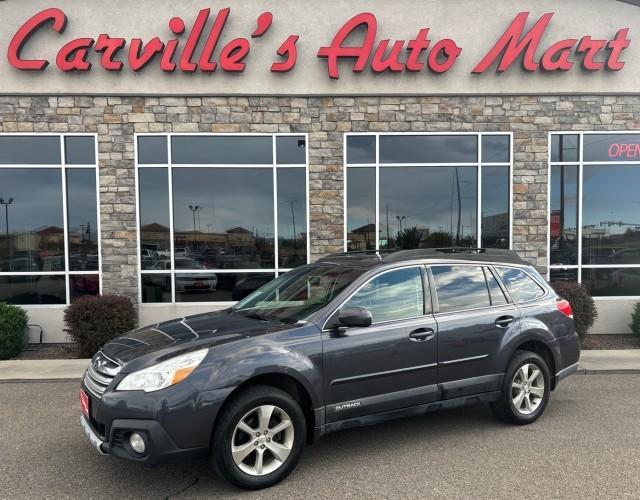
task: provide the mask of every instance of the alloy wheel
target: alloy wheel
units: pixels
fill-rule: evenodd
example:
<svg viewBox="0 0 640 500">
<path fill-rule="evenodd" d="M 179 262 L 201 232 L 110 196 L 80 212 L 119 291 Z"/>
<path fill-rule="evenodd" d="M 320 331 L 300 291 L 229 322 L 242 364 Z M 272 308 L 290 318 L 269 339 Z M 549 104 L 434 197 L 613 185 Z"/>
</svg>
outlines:
<svg viewBox="0 0 640 500">
<path fill-rule="evenodd" d="M 535 364 L 531 363 L 524 364 L 516 371 L 512 381 L 512 399 L 514 407 L 520 414 L 529 415 L 535 412 L 544 400 L 545 394 L 545 385 L 544 376 L 541 369 Z"/>
<path fill-rule="evenodd" d="M 245 414 L 238 422 L 234 430 L 231 441 L 231 453 L 236 466 L 245 473 L 254 476 L 263 476 L 273 472 L 282 466 L 289 456 L 292 450 L 294 441 L 294 426 L 288 414 L 282 409 L 273 405 L 261 405 Z"/>
</svg>

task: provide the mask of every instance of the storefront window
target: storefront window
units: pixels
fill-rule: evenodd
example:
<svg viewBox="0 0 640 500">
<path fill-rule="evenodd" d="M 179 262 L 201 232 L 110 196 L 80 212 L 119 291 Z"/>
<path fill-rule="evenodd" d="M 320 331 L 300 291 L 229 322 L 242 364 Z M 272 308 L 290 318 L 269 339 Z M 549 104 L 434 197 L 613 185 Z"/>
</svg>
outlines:
<svg viewBox="0 0 640 500">
<path fill-rule="evenodd" d="M 80 296 L 100 294 L 100 269 L 97 180 L 95 136 L 26 135 L 0 135 L 0 301 L 19 305 L 68 304 Z"/>
<path fill-rule="evenodd" d="M 550 225 L 550 274 L 552 279 L 572 279 L 585 285 L 594 296 L 640 296 L 639 276 L 640 272 L 640 200 L 637 195 L 637 187 L 640 183 L 640 134 L 610 133 L 563 134 L 552 134 L 550 176 L 551 202 Z M 564 154 L 560 149 L 563 144 L 571 144 L 570 153 Z M 563 165 L 575 161 L 577 156 L 578 165 Z"/>
<path fill-rule="evenodd" d="M 510 248 L 511 219 L 511 136 L 506 134 L 348 134 L 346 138 L 346 230 L 346 250 L 393 250 L 458 246 L 480 246 L 498 248 Z"/>
<path fill-rule="evenodd" d="M 141 267 L 141 299 L 143 303 L 181 302 L 186 303 L 238 301 L 276 276 L 308 262 L 307 183 L 306 135 L 204 135 L 138 136 L 137 141 Z M 172 161 L 162 167 L 165 158 Z"/>
</svg>

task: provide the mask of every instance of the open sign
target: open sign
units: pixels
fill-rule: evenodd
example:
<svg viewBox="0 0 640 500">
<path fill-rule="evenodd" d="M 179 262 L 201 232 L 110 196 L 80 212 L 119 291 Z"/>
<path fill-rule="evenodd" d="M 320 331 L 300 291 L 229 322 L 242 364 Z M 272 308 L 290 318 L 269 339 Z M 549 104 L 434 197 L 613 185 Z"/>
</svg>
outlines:
<svg viewBox="0 0 640 500">
<path fill-rule="evenodd" d="M 632 160 L 636 159 L 640 157 L 640 143 L 616 143 L 611 144 L 608 151 L 608 155 L 610 159 L 628 159 Z"/>
</svg>

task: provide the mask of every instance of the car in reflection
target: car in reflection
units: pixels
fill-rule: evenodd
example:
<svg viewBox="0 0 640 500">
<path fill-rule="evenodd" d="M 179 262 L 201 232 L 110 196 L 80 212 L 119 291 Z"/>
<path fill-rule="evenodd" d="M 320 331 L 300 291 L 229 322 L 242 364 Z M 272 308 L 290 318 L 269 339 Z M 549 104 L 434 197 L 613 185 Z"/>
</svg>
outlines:
<svg viewBox="0 0 640 500">
<path fill-rule="evenodd" d="M 28 257 L 12 258 L 9 267 L 11 272 L 32 272 L 40 270 L 37 262 L 35 259 Z"/>
<path fill-rule="evenodd" d="M 190 249 L 187 247 L 176 247 L 174 250 L 174 255 L 177 257 L 186 257 L 190 255 Z"/>
<path fill-rule="evenodd" d="M 217 287 L 218 279 L 217 275 L 213 273 L 209 274 L 185 272 L 177 275 L 175 280 L 176 286 L 176 292 L 187 293 L 203 293 L 215 291 Z M 190 258 L 181 258 L 175 257 L 175 270 L 198 271 L 207 269 L 199 262 Z M 162 270 L 171 270 L 171 259 L 161 259 L 155 264 L 155 269 Z"/>
</svg>

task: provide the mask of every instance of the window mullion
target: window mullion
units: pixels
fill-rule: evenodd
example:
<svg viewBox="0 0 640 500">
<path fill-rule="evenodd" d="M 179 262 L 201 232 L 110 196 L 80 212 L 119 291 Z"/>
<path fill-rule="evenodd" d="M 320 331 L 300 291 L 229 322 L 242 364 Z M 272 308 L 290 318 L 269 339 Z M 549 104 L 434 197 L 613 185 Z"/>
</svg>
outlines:
<svg viewBox="0 0 640 500">
<path fill-rule="evenodd" d="M 70 290 L 69 267 L 69 253 L 68 236 L 69 232 L 68 223 L 68 203 L 67 196 L 66 173 L 66 163 L 64 141 L 64 136 L 60 135 L 61 172 L 62 200 L 63 218 L 64 260 L 65 282 L 66 304 L 70 304 Z"/>
</svg>

